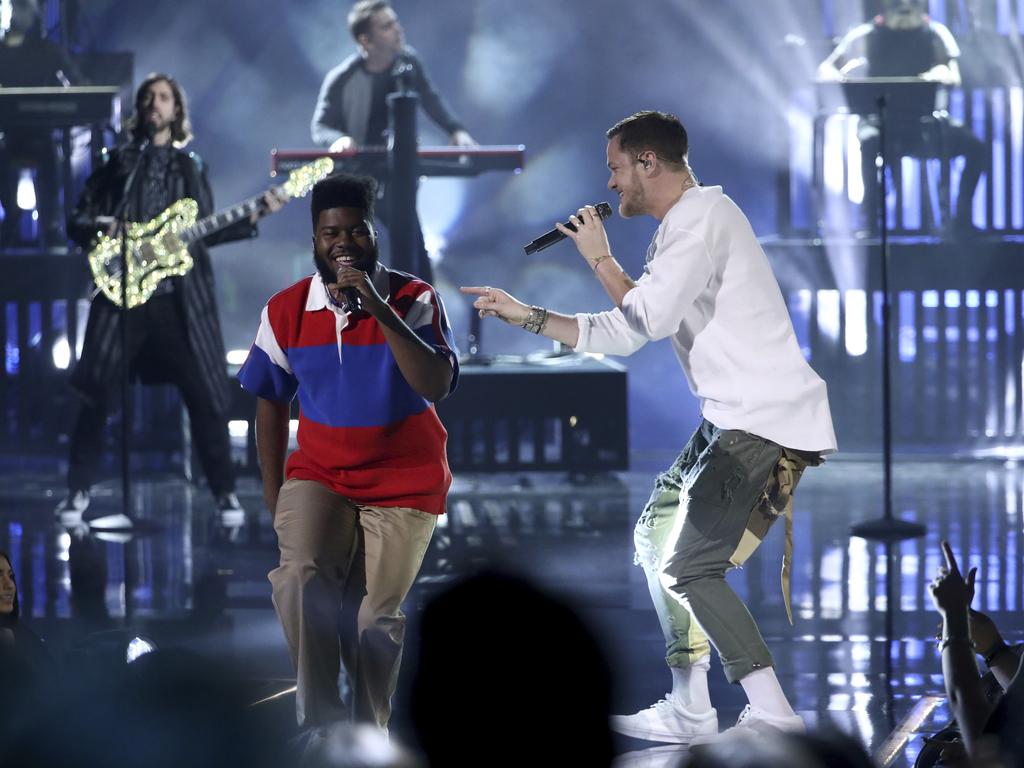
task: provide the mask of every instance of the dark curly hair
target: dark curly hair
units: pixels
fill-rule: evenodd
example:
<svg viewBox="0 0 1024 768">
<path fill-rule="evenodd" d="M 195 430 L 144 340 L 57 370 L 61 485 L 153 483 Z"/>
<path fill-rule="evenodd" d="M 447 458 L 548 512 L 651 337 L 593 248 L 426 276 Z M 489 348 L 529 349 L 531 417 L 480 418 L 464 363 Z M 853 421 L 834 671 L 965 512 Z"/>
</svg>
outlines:
<svg viewBox="0 0 1024 768">
<path fill-rule="evenodd" d="M 355 208 L 365 211 L 367 218 L 374 221 L 374 204 L 376 196 L 377 184 L 373 178 L 340 173 L 328 177 L 317 183 L 312 189 L 311 202 L 312 224 L 316 228 L 320 212 L 327 209 L 338 208 Z"/>
</svg>

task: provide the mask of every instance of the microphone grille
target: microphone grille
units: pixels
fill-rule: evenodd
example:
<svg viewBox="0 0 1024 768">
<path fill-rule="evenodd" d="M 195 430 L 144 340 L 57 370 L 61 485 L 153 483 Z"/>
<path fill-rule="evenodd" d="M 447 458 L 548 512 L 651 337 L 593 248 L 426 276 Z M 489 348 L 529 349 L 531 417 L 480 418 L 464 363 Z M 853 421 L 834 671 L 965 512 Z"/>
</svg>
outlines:
<svg viewBox="0 0 1024 768">
<path fill-rule="evenodd" d="M 600 202 L 595 207 L 597 213 L 601 219 L 605 219 L 609 218 L 612 214 L 612 208 L 608 202 Z"/>
</svg>

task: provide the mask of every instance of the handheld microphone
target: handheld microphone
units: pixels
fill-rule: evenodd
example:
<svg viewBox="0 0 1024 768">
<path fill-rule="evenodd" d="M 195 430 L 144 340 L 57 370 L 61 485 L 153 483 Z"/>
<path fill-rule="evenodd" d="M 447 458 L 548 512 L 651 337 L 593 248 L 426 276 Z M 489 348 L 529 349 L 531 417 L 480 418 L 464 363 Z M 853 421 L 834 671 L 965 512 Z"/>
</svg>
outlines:
<svg viewBox="0 0 1024 768">
<path fill-rule="evenodd" d="M 524 246 L 525 253 L 529 255 L 542 250 L 564 239 L 567 236 L 557 229 L 552 229 Z M 612 209 L 609 203 L 605 202 L 601 202 L 595 206 L 599 218 L 606 219 L 612 215 Z M 568 221 L 567 221 L 562 225 L 574 233 L 577 227 Z"/>
<path fill-rule="evenodd" d="M 361 298 L 359 293 L 353 286 L 341 289 L 345 299 L 344 311 L 351 312 L 359 311 L 361 308 Z"/>
</svg>

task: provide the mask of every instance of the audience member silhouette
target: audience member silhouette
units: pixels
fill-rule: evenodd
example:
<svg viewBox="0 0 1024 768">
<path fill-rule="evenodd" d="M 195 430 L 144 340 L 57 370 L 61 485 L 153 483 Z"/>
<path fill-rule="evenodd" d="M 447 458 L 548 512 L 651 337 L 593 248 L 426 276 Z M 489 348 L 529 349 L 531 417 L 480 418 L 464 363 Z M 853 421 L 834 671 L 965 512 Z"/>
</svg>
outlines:
<svg viewBox="0 0 1024 768">
<path fill-rule="evenodd" d="M 610 676 L 603 654 L 583 622 L 566 603 L 545 594 L 522 578 L 494 573 L 480 573 L 450 588 L 427 604 L 422 616 L 420 654 L 412 692 L 412 715 L 417 736 L 430 766 L 437 768 L 459 765 L 504 766 L 552 765 L 597 767 L 611 765 L 613 753 L 609 724 L 610 700 Z"/>
<path fill-rule="evenodd" d="M 35 675 L 49 666 L 49 655 L 41 639 L 21 620 L 16 578 L 10 557 L 7 553 L 0 551 L 0 677 L 5 687 L 17 689 L 30 684 Z"/>
<path fill-rule="evenodd" d="M 956 719 L 967 755 L 976 760 L 990 761 L 999 752 L 1006 766 L 1020 765 L 1024 751 L 1022 728 L 1024 717 L 1024 675 L 1020 673 L 1021 659 L 1017 651 L 1006 644 L 995 625 L 987 615 L 969 609 L 974 597 L 974 587 L 977 568 L 971 568 L 965 578 L 961 572 L 955 556 L 948 542 L 942 541 L 945 563 L 939 570 L 930 587 L 933 602 L 943 619 L 940 644 L 943 674 L 950 708 Z M 981 656 L 1005 693 L 993 707 L 988 697 L 974 657 L 976 653 Z"/>
</svg>

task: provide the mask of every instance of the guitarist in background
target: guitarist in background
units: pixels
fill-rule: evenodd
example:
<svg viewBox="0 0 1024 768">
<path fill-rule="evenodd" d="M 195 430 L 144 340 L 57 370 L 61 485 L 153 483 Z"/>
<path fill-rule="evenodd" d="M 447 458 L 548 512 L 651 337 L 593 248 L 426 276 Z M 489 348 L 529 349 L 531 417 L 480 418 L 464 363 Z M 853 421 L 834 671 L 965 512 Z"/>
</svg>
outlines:
<svg viewBox="0 0 1024 768">
<path fill-rule="evenodd" d="M 272 190 L 264 195 L 260 211 L 190 247 L 196 265 L 185 276 L 165 278 L 147 302 L 130 310 L 128 360 L 133 372 L 147 383 L 173 383 L 178 387 L 189 413 L 192 435 L 210 488 L 216 498 L 222 524 L 236 528 L 244 522 L 244 512 L 236 495 L 226 416 L 230 396 L 222 337 L 215 299 L 214 277 L 207 246 L 256 236 L 256 219 L 281 208 L 284 200 Z M 148 135 L 152 138 L 140 165 L 133 193 L 125 208 L 128 221 L 147 222 L 180 199 L 191 198 L 198 203 L 200 218 L 213 212 L 213 200 L 204 161 L 196 154 L 183 149 L 192 138 L 185 95 L 177 81 L 168 74 L 151 74 L 136 92 L 135 112 L 127 125 L 131 140 L 111 151 L 105 164 L 93 171 L 68 222 L 68 236 L 86 251 L 99 232 L 117 233 L 114 215 L 124 195 L 126 183 Z M 123 354 L 118 317 L 120 309 L 99 293 L 91 305 L 81 358 L 72 374 L 71 385 L 84 400 L 71 436 L 67 496 L 55 510 L 64 524 L 78 523 L 90 500 L 90 492 L 101 456 L 108 397 L 116 390 Z"/>
</svg>

